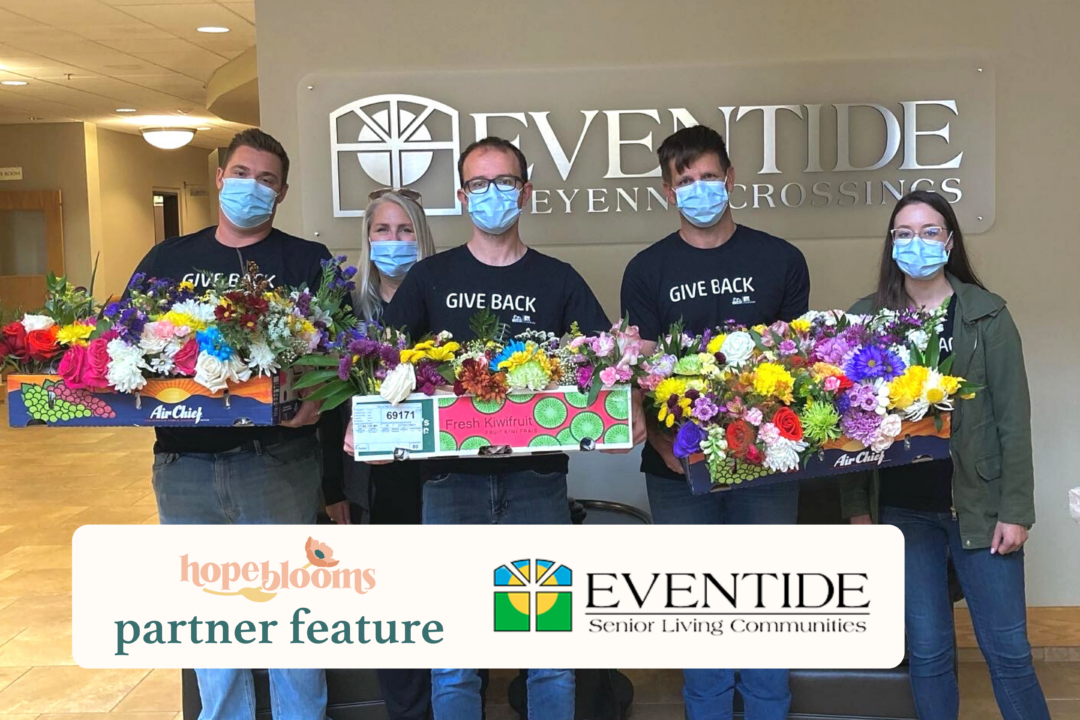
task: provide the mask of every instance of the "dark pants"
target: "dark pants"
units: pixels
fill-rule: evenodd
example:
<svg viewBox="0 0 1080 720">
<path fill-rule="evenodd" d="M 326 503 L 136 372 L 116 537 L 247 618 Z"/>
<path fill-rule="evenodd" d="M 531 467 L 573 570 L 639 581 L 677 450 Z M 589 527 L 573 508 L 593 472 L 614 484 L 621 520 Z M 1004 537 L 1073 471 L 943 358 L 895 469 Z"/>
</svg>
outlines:
<svg viewBox="0 0 1080 720">
<path fill-rule="evenodd" d="M 1007 555 L 991 554 L 990 549 L 964 550 L 958 523 L 951 514 L 882 507 L 881 522 L 899 527 L 905 539 L 905 609 L 912 689 L 919 716 L 928 720 L 955 720 L 959 713 L 959 692 L 954 663 L 954 633 L 953 608 L 948 588 L 947 559 L 951 556 L 969 608 L 978 644 L 986 659 L 999 709 L 1004 720 L 1050 720 L 1049 710 L 1034 669 L 1027 633 L 1023 549 Z"/>
</svg>

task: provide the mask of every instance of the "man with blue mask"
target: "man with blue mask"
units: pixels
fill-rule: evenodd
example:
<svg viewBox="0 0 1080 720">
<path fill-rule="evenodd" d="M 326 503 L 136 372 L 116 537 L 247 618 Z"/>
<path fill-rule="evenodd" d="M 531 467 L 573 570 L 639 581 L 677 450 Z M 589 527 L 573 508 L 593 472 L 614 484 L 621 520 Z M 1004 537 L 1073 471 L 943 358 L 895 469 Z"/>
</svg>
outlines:
<svg viewBox="0 0 1080 720">
<path fill-rule="evenodd" d="M 315 524 L 319 512 L 321 480 L 328 504 L 342 500 L 342 420 L 336 412 L 320 416 L 314 403 L 303 403 L 296 417 L 278 427 L 157 429 L 152 476 L 161 524 Z M 236 135 L 226 152 L 215 182 L 219 191 L 220 223 L 188 235 L 168 239 L 152 248 L 135 271 L 145 276 L 190 281 L 200 293 L 220 277 L 235 285 L 247 274 L 247 262 L 256 262 L 261 276 L 272 286 L 318 286 L 322 275 L 322 261 L 332 258 L 326 246 L 291 236 L 273 227 L 277 205 L 287 197 L 289 160 L 284 148 L 272 137 L 254 128 Z M 200 720 L 250 720 L 256 713 L 253 674 L 247 669 L 198 669 L 197 674 L 202 707 Z M 326 720 L 327 688 L 322 669 L 271 670 L 269 676 L 276 720 Z"/>
<path fill-rule="evenodd" d="M 469 320 L 480 310 L 489 310 L 508 326 L 511 337 L 527 330 L 563 335 L 576 322 L 585 334 L 611 329 L 605 313 L 585 281 L 570 265 L 525 246 L 518 231 L 521 213 L 531 197 L 526 158 L 519 148 L 504 139 L 490 137 L 471 144 L 460 156 L 458 168 L 463 187 L 457 192 L 472 221 L 471 239 L 465 244 L 420 261 L 406 276 L 383 317 L 389 326 L 406 327 L 414 339 L 430 332 L 450 331 L 461 343 L 473 338 Z M 570 524 L 567 490 L 568 457 L 563 453 L 527 457 L 477 458 L 423 462 L 423 524 Z M 481 720 L 481 680 L 477 670 L 436 669 L 432 671 L 432 701 L 435 717 L 453 720 Z M 575 677 L 573 669 L 529 670 L 527 683 L 529 715 L 533 720 L 573 720 L 575 703 Z"/>
<path fill-rule="evenodd" d="M 808 311 L 810 283 L 807 265 L 801 252 L 786 241 L 734 223 L 729 196 L 735 189 L 734 174 L 723 138 L 709 127 L 697 126 L 681 129 L 663 142 L 657 152 L 667 201 L 679 210 L 680 228 L 638 254 L 627 266 L 622 283 L 621 304 L 631 323 L 638 326 L 648 354 L 673 324 L 681 320 L 687 333 L 695 334 L 733 323 L 749 326 L 792 320 Z M 658 426 L 655 413 L 648 412 L 648 439 L 641 458 L 654 522 L 665 524 L 793 524 L 797 519 L 798 483 L 785 483 L 705 495 L 692 495 L 673 451 L 672 436 Z M 787 670 L 684 670 L 684 698 L 688 720 L 732 718 L 735 689 L 742 694 L 747 720 L 781 720 L 787 717 L 790 701 Z"/>
</svg>

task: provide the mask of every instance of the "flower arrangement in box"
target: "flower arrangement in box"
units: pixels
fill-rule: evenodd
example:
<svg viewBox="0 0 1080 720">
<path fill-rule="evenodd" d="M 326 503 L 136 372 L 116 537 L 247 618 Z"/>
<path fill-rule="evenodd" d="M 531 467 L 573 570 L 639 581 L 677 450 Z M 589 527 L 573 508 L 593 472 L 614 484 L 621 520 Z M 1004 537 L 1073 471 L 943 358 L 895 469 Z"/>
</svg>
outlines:
<svg viewBox="0 0 1080 720">
<path fill-rule="evenodd" d="M 343 256 L 325 262 L 319 290 L 270 288 L 252 262 L 239 287 L 228 287 L 222 282 L 197 295 L 191 283 L 135 275 L 123 298 L 98 310 L 90 292 L 72 286 L 63 278 L 49 277 L 48 300 L 43 310 L 4 326 L 0 360 L 19 374 L 58 374 L 64 379 L 56 390 L 88 396 L 94 391 L 139 392 L 151 378 L 188 377 L 215 393 L 259 375 L 269 375 L 292 365 L 300 356 L 329 349 L 330 339 L 355 324 L 345 300 L 353 286 L 354 268 L 342 269 Z"/>
<path fill-rule="evenodd" d="M 330 349 L 334 358 L 307 357 L 302 362 L 323 365 L 326 369 L 308 374 L 296 384 L 300 388 L 322 385 L 309 398 L 322 401 L 323 412 L 338 406 L 352 395 L 379 395 L 396 405 L 417 391 L 430 396 L 441 390 L 460 396 L 469 394 L 485 402 L 499 402 L 514 393 L 536 393 L 562 385 L 573 385 L 594 400 L 603 387 L 631 381 L 641 352 L 641 341 L 636 329 L 625 322 L 597 336 L 585 336 L 574 325 L 565 336 L 531 330 L 509 338 L 507 326 L 489 311 L 481 311 L 470 320 L 470 329 L 475 339 L 460 343 L 445 331 L 412 343 L 405 332 L 373 323 L 364 323 L 339 336 Z"/>
<path fill-rule="evenodd" d="M 734 484 L 771 474 L 793 472 L 828 443 L 846 436 L 878 452 L 888 449 L 902 433 L 903 423 L 952 411 L 956 397 L 970 394 L 976 389 L 961 378 L 950 377 L 951 359 L 940 362 L 938 338 L 944 319 L 945 307 L 933 312 L 886 311 L 867 317 L 848 315 L 839 311 L 810 313 L 792 322 L 750 328 L 733 326 L 693 337 L 676 325 L 659 343 L 653 356 L 643 361 L 637 383 L 653 406 L 652 421 L 674 433 L 674 454 L 681 458 L 703 454 L 714 484 Z"/>
</svg>

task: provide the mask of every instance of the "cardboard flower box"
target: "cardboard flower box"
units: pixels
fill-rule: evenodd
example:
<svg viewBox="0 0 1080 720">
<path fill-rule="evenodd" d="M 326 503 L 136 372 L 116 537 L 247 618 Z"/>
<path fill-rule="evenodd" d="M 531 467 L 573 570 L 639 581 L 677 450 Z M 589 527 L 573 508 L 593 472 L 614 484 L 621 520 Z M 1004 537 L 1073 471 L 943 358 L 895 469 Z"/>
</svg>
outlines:
<svg viewBox="0 0 1080 720">
<path fill-rule="evenodd" d="M 352 399 L 355 460 L 398 460 L 444 457 L 498 456 L 600 449 L 628 449 L 632 447 L 630 386 L 619 386 L 601 391 L 593 402 L 574 387 L 567 386 L 537 393 L 510 394 L 503 402 L 485 402 L 468 395 L 459 397 L 449 392 L 432 395 L 415 394 L 394 406 L 377 396 L 357 396 Z"/>
<path fill-rule="evenodd" d="M 293 416 L 299 403 L 290 387 L 289 373 L 278 373 L 268 377 L 257 377 L 215 393 L 189 378 L 150 379 L 139 393 L 94 392 L 69 388 L 59 375 L 8 375 L 7 380 L 9 424 L 14 428 L 42 425 L 59 427 L 76 426 L 140 426 L 173 427 L 260 426 L 274 425 Z"/>
<path fill-rule="evenodd" d="M 692 493 L 699 494 L 794 481 L 832 475 L 838 475 L 950 458 L 951 414 L 945 413 L 939 430 L 935 418 L 926 418 L 917 422 L 904 422 L 901 434 L 889 449 L 882 452 L 875 452 L 856 441 L 844 438 L 828 443 L 821 453 L 811 457 L 803 469 L 796 472 L 766 475 L 735 484 L 713 484 L 704 455 L 696 454 L 682 460 L 684 472 Z"/>
</svg>

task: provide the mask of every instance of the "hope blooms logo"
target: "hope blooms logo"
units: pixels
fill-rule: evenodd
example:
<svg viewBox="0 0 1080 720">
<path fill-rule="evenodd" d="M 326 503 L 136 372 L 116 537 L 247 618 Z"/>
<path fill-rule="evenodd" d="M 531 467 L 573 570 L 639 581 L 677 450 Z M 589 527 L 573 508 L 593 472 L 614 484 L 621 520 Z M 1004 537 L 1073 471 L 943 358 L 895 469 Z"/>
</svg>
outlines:
<svg viewBox="0 0 1080 720">
<path fill-rule="evenodd" d="M 568 632 L 572 630 L 572 569 L 552 561 L 538 559 L 532 562 L 528 560 L 518 560 L 495 568 L 493 585 L 510 591 L 495 591 L 494 628 L 496 632 L 528 632 L 534 629 L 538 632 Z"/>
<path fill-rule="evenodd" d="M 319 589 L 351 589 L 360 594 L 365 594 L 376 586 L 374 569 L 341 568 L 330 546 L 309 537 L 304 546 L 307 564 L 291 569 L 289 560 L 274 564 L 269 561 L 253 562 L 199 562 L 190 559 L 188 554 L 181 556 L 180 582 L 193 584 L 207 593 L 220 596 L 240 596 L 254 602 L 266 602 L 273 599 L 281 591 L 311 587 Z"/>
</svg>

